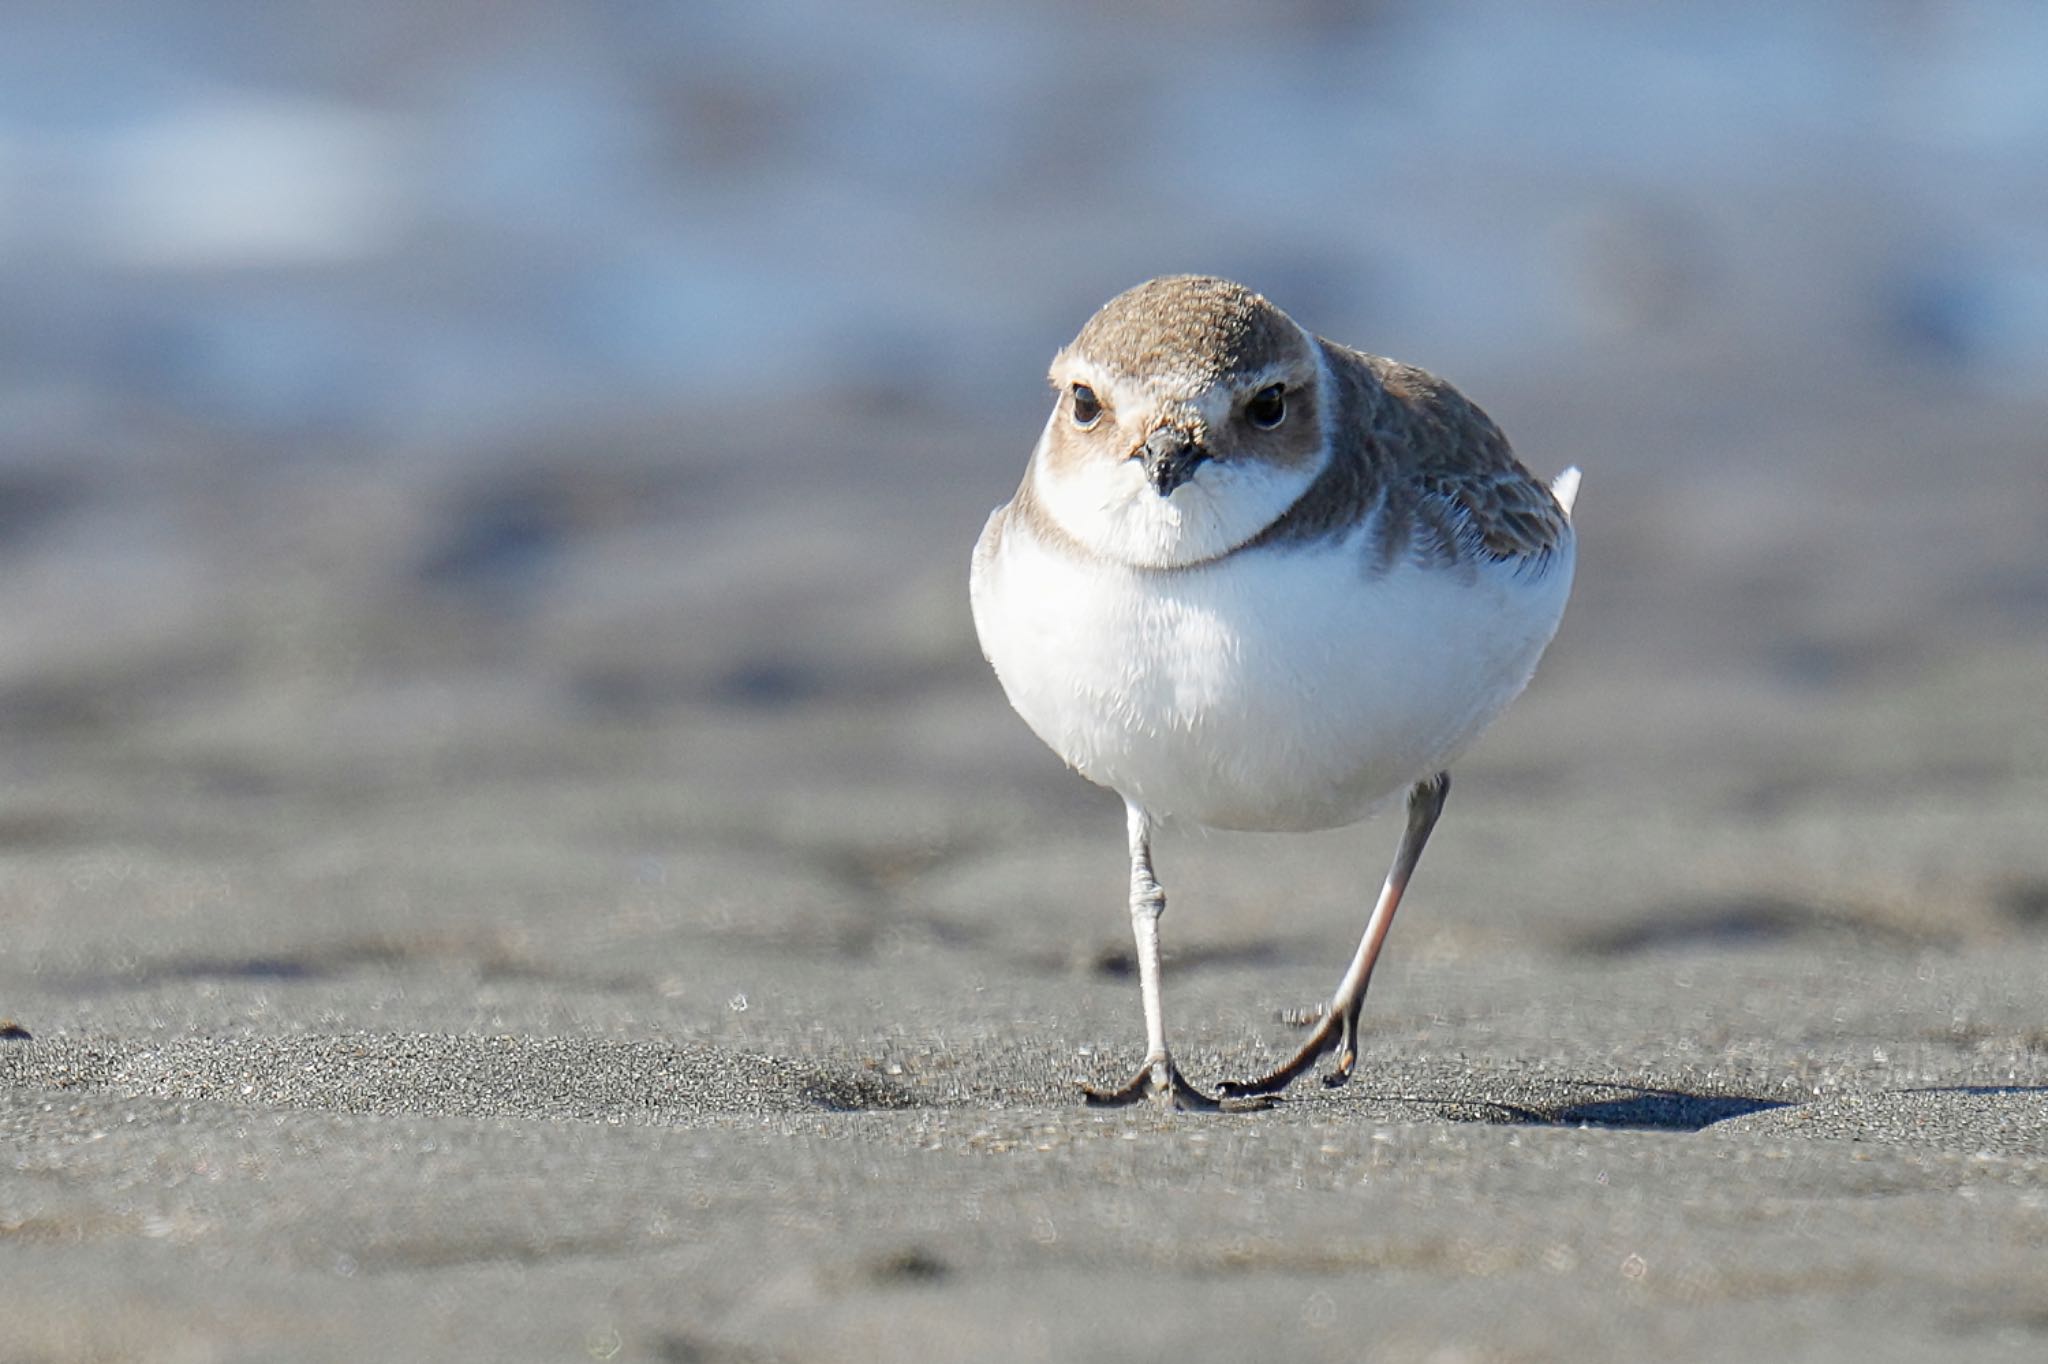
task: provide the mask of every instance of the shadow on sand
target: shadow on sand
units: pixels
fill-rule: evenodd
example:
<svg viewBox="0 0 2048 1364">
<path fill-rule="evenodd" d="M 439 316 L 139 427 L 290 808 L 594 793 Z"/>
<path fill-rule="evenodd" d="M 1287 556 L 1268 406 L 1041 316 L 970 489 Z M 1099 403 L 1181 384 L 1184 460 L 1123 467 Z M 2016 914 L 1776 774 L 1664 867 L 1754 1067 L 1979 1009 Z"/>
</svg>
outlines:
<svg viewBox="0 0 2048 1364">
<path fill-rule="evenodd" d="M 1686 1091 L 1579 1081 L 1576 1086 L 1607 1091 L 1627 1091 L 1620 1096 L 1554 1105 L 1532 1105 L 1493 1101 L 1484 1107 L 1503 1116 L 1492 1120 L 1539 1126 L 1585 1126 L 1691 1132 L 1752 1113 L 1790 1106 L 1787 1101 L 1738 1095 L 1690 1093 Z"/>
</svg>

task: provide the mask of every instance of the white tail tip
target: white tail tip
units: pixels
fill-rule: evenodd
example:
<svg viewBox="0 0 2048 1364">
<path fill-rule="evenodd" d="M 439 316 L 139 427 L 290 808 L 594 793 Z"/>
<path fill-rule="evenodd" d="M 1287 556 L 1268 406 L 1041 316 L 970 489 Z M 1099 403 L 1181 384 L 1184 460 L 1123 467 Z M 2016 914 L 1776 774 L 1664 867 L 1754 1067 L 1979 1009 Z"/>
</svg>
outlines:
<svg viewBox="0 0 2048 1364">
<path fill-rule="evenodd" d="M 1574 465 L 1563 470 L 1552 482 L 1550 491 L 1569 519 L 1572 512 L 1581 481 L 1581 471 Z"/>
</svg>

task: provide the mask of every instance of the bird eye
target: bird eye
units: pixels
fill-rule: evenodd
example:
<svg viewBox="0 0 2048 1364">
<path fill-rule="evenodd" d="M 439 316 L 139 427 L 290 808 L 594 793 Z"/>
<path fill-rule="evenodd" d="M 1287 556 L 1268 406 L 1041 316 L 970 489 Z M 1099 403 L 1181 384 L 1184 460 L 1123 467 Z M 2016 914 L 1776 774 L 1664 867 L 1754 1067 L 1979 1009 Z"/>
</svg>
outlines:
<svg viewBox="0 0 2048 1364">
<path fill-rule="evenodd" d="M 1257 392 L 1246 405 L 1246 414 L 1254 426 L 1269 430 L 1278 427 L 1284 419 L 1286 410 L 1284 384 L 1273 384 Z"/>
<path fill-rule="evenodd" d="M 1087 385 L 1076 383 L 1071 388 L 1073 422 L 1083 430 L 1094 426 L 1101 414 L 1101 404 L 1093 389 Z"/>
</svg>

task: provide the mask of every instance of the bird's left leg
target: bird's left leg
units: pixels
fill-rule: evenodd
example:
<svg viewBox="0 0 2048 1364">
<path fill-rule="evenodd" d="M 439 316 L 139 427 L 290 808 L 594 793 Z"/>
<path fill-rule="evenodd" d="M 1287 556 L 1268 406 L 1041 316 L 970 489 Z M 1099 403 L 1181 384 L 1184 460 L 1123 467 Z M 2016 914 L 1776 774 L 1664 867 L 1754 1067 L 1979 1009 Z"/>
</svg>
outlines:
<svg viewBox="0 0 2048 1364">
<path fill-rule="evenodd" d="M 1225 1099 L 1275 1094 L 1333 1049 L 1338 1052 L 1336 1064 L 1325 1077 L 1326 1086 L 1346 1083 L 1356 1062 L 1358 1023 L 1371 974 L 1401 900 L 1444 805 L 1451 779 L 1446 771 L 1416 783 L 1409 794 L 1407 823 L 1391 868 L 1353 960 L 1310 1038 L 1287 1063 L 1263 1076 L 1244 1082 L 1226 1082 L 1219 1086 L 1219 1096 Z"/>
<path fill-rule="evenodd" d="M 1150 848 L 1151 818 L 1135 803 L 1126 801 L 1131 869 L 1130 904 L 1147 1038 L 1147 1055 L 1130 1081 L 1113 1091 L 1083 1084 L 1088 1103 L 1101 1106 L 1124 1106 L 1150 1097 L 1164 1108 L 1216 1111 L 1217 1101 L 1194 1087 L 1180 1073 L 1166 1044 L 1160 984 L 1159 920 L 1165 910 L 1165 895 L 1152 870 Z"/>
</svg>

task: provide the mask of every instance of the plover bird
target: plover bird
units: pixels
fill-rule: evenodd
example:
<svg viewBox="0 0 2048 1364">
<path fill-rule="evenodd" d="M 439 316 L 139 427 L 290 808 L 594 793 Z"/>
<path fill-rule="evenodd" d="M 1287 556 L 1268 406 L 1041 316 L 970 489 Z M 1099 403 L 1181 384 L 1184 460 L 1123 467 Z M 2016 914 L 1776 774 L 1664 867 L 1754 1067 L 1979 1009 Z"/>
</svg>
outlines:
<svg viewBox="0 0 2048 1364">
<path fill-rule="evenodd" d="M 1145 1059 L 1125 1086 L 1086 1090 L 1090 1102 L 1196 1108 L 1277 1093 L 1329 1051 L 1337 1054 L 1325 1083 L 1342 1084 L 1356 1064 L 1358 1022 L 1370 975 L 1449 788 L 1448 764 L 1524 688 L 1560 621 L 1573 577 L 1575 468 L 1547 488 L 1520 465 L 1496 425 L 1451 385 L 1420 369 L 1317 338 L 1260 295 L 1220 278 L 1181 276 L 1150 280 L 1110 300 L 1052 362 L 1056 403 L 1013 499 L 992 514 L 973 554 L 970 597 L 980 642 L 1014 708 L 1040 738 L 1083 776 L 1118 793 L 1127 805 L 1131 911 L 1147 1040 Z M 1203 1093 L 1182 1076 L 1166 1040 L 1161 999 L 1159 929 L 1166 899 L 1150 857 L 1155 821 L 1169 817 L 1229 830 L 1304 831 L 1348 826 L 1406 790 L 1407 826 L 1354 958 L 1304 1046 L 1271 1073 Z"/>
</svg>

